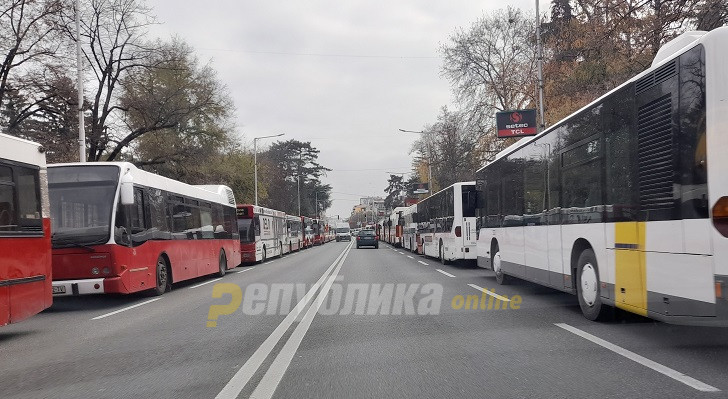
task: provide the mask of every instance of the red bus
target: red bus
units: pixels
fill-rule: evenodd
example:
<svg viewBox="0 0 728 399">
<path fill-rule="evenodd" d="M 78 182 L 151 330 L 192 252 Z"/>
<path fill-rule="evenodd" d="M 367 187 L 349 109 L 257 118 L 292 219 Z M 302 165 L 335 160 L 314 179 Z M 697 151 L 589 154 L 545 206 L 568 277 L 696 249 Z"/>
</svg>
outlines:
<svg viewBox="0 0 728 399">
<path fill-rule="evenodd" d="M 235 200 L 231 189 L 225 186 L 193 186 L 138 169 L 132 163 L 98 162 L 48 165 L 48 174 L 52 235 L 53 294 L 58 296 L 109 293 L 130 293 L 149 290 L 157 296 L 172 289 L 172 283 L 211 274 L 224 275 L 226 271 L 239 265 L 241 261 L 235 210 Z"/>
<path fill-rule="evenodd" d="M 321 245 L 325 243 L 325 227 L 321 219 L 312 219 L 311 227 L 313 234 L 313 245 Z"/>
<path fill-rule="evenodd" d="M 21 321 L 44 310 L 52 305 L 50 228 L 45 157 L 42 147 L 38 144 L 0 133 L 0 326 Z"/>
</svg>

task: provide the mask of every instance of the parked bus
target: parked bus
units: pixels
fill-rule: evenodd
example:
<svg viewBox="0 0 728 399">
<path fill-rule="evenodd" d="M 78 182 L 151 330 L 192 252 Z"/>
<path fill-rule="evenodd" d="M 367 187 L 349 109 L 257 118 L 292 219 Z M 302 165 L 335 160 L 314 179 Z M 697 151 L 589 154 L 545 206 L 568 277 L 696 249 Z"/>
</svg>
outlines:
<svg viewBox="0 0 728 399">
<path fill-rule="evenodd" d="M 475 182 L 460 182 L 452 185 L 426 198 L 417 204 L 417 212 L 415 221 L 417 225 L 417 233 L 420 237 L 420 244 L 424 255 L 437 258 L 444 264 L 456 260 L 476 260 L 476 222 L 475 213 L 477 204 Z"/>
<path fill-rule="evenodd" d="M 303 223 L 301 217 L 297 216 L 290 215 L 286 215 L 287 224 L 288 230 L 288 238 L 289 252 L 297 251 L 303 248 L 304 242 L 304 238 Z"/>
<path fill-rule="evenodd" d="M 390 244 L 396 247 L 403 247 L 404 222 L 403 213 L 408 207 L 395 207 L 392 212 L 387 219 L 387 225 L 386 230 L 387 232 L 386 241 Z"/>
<path fill-rule="evenodd" d="M 48 171 L 53 253 L 53 294 L 58 296 L 110 293 L 130 293 L 149 290 L 158 296 L 170 290 L 173 283 L 210 274 L 224 275 L 226 271 L 240 264 L 240 245 L 235 220 L 235 203 L 232 190 L 224 186 L 193 186 L 138 169 L 132 163 L 118 162 L 96 162 L 49 165 Z"/>
<path fill-rule="evenodd" d="M 0 326 L 21 321 L 42 311 L 52 305 L 50 226 L 45 156 L 43 148 L 38 144 L 0 133 Z"/>
<path fill-rule="evenodd" d="M 498 284 L 513 276 L 575 294 L 585 317 L 592 320 L 608 316 L 613 306 L 638 314 L 673 323 L 728 325 L 728 181 L 724 173 L 728 168 L 727 147 L 728 103 L 724 100 L 728 87 L 728 71 L 725 67 L 728 27 L 708 32 L 689 32 L 661 47 L 651 67 L 533 138 L 524 139 L 498 154 L 494 161 L 478 171 L 479 213 L 478 265 L 494 270 Z"/>
<path fill-rule="evenodd" d="M 301 216 L 302 223 L 304 230 L 304 248 L 308 248 L 313 246 L 315 237 L 314 224 L 314 219 L 305 216 Z"/>
<path fill-rule="evenodd" d="M 237 204 L 237 223 L 240 239 L 242 262 L 249 263 L 264 262 L 268 258 L 281 256 L 290 251 L 288 227 L 288 220 L 284 212 L 249 204 Z"/>
<path fill-rule="evenodd" d="M 402 213 L 403 232 L 402 237 L 402 247 L 415 253 L 418 253 L 418 243 L 419 241 L 417 233 L 417 223 L 414 222 L 417 210 L 417 205 L 415 204 L 406 208 Z"/>
<path fill-rule="evenodd" d="M 312 219 L 311 227 L 313 235 L 313 245 L 321 245 L 325 243 L 325 227 L 322 220 L 314 218 L 316 219 Z"/>
</svg>

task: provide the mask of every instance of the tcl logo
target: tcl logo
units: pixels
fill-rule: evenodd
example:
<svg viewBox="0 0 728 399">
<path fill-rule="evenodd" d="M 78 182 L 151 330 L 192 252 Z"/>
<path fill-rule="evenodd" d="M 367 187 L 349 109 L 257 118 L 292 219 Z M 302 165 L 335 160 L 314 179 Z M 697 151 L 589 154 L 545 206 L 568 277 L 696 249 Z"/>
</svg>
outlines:
<svg viewBox="0 0 728 399">
<path fill-rule="evenodd" d="M 516 123 L 520 122 L 523 118 L 522 114 L 518 112 L 514 112 L 510 114 L 509 118 L 512 123 Z"/>
</svg>

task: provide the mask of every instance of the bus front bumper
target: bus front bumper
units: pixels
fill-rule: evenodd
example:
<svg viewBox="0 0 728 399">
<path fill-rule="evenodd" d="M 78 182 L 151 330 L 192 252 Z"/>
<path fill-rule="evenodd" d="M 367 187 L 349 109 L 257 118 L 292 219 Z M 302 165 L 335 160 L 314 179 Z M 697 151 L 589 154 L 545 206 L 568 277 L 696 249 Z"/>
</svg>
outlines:
<svg viewBox="0 0 728 399">
<path fill-rule="evenodd" d="M 95 294 L 101 294 L 105 293 L 104 286 L 104 278 L 99 278 L 97 279 L 65 280 L 52 282 L 53 290 L 53 296 L 57 297 L 64 296 L 84 295 Z"/>
</svg>

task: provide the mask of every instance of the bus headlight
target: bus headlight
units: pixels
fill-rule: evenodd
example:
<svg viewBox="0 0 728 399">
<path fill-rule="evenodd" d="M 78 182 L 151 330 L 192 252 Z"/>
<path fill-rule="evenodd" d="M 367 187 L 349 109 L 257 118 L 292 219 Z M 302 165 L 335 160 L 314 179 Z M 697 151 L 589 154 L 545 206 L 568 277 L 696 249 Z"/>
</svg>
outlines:
<svg viewBox="0 0 728 399">
<path fill-rule="evenodd" d="M 95 267 L 91 269 L 91 273 L 94 275 L 98 275 L 99 273 L 99 268 Z"/>
</svg>

